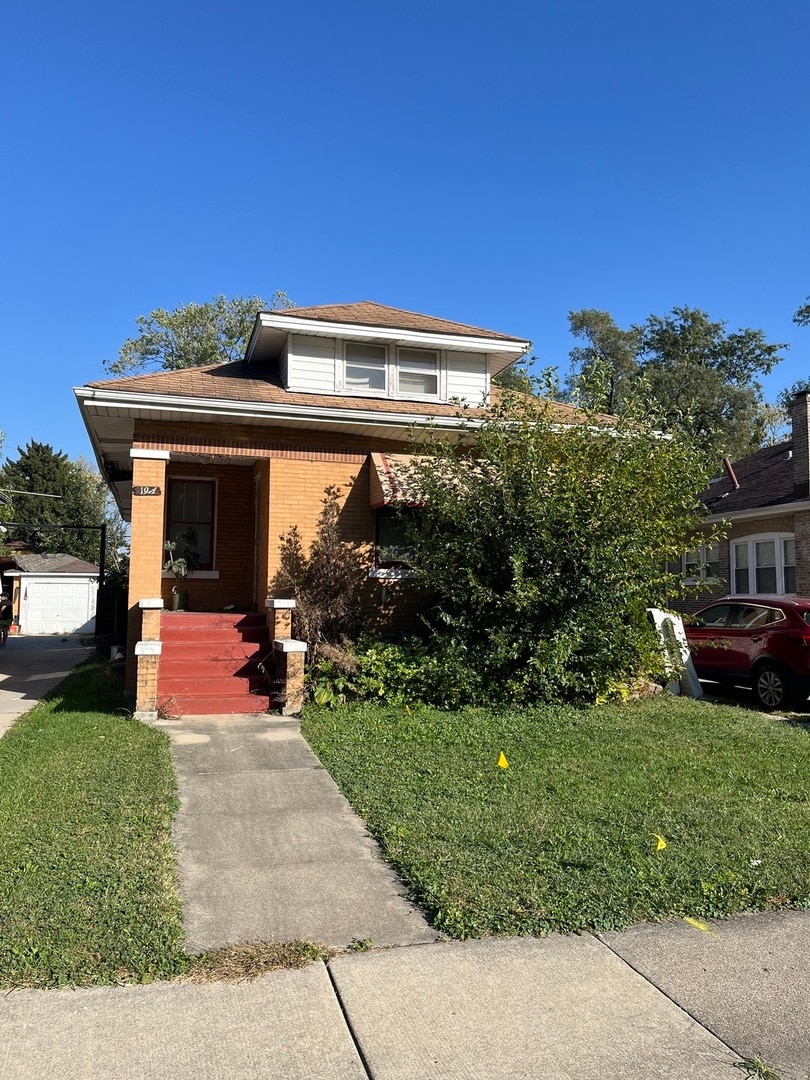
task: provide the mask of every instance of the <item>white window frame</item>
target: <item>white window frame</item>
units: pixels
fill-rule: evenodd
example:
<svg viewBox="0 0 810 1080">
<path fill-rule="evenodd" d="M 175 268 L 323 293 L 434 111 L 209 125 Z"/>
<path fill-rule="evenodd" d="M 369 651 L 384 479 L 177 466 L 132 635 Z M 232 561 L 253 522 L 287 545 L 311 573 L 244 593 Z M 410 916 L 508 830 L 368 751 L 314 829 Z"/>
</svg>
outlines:
<svg viewBox="0 0 810 1080">
<path fill-rule="evenodd" d="M 343 341 L 341 379 L 344 393 L 355 396 L 364 397 L 389 397 L 392 383 L 391 358 L 389 346 L 379 342 Z M 383 366 L 385 381 L 385 386 L 381 389 L 348 387 L 347 366 L 351 363 L 359 367 L 363 365 L 348 358 L 348 351 L 353 346 L 371 346 L 383 350 Z"/>
<path fill-rule="evenodd" d="M 441 376 L 442 360 L 441 351 L 437 349 L 415 348 L 408 346 L 398 346 L 396 352 L 396 377 L 397 397 L 403 399 L 437 401 L 441 399 Z M 435 359 L 436 394 L 406 392 L 400 388 L 400 374 L 403 370 L 403 363 L 401 356 L 403 349 L 413 352 L 419 352 L 432 355 Z M 407 375 L 408 371 L 406 360 L 405 372 Z"/>
<path fill-rule="evenodd" d="M 689 552 L 685 552 L 681 559 L 681 570 L 685 584 L 695 584 L 699 581 L 708 582 L 716 582 L 721 580 L 719 574 L 710 574 L 707 569 L 711 562 L 719 564 L 720 560 L 719 543 L 709 544 L 704 543 L 699 546 L 690 550 L 698 553 L 699 571 L 698 577 L 687 573 L 688 568 L 687 559 Z M 718 552 L 715 559 L 709 560 L 708 555 L 711 550 Z"/>
<path fill-rule="evenodd" d="M 420 401 L 438 403 L 444 403 L 447 399 L 446 351 L 438 348 L 424 348 L 413 346 L 401 346 L 436 356 L 436 376 L 437 390 L 435 394 L 431 394 L 400 392 L 399 381 L 400 347 L 379 342 L 366 342 L 343 340 L 339 356 L 340 362 L 337 391 L 347 396 L 385 398 L 391 400 Z M 369 389 L 349 387 L 346 374 L 347 364 L 352 362 L 347 355 L 352 345 L 371 344 L 385 350 L 385 389 Z"/>
<path fill-rule="evenodd" d="M 763 596 L 773 596 L 796 595 L 795 593 L 788 593 L 785 588 L 784 541 L 789 540 L 795 541 L 795 534 L 790 532 L 770 532 L 733 538 L 729 540 L 730 550 L 730 583 L 732 595 Z M 756 544 L 764 542 L 774 542 L 777 592 L 756 592 Z M 737 545 L 747 544 L 748 558 L 748 578 L 749 588 L 743 592 L 738 591 L 736 578 L 737 566 Z"/>
</svg>

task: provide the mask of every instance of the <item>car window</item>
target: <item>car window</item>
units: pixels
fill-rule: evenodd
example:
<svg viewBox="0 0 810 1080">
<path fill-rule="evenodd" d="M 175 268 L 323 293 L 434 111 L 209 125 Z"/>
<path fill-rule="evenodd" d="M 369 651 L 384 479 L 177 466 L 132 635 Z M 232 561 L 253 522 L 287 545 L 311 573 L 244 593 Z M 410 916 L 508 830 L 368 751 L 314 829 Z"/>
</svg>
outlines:
<svg viewBox="0 0 810 1080">
<path fill-rule="evenodd" d="M 718 604 L 708 608 L 696 614 L 692 620 L 692 625 L 698 627 L 725 627 L 727 623 L 731 608 L 731 604 Z"/>
<path fill-rule="evenodd" d="M 809 624 L 810 624 L 810 610 L 806 611 L 805 610 L 802 614 L 803 619 Z"/>
<path fill-rule="evenodd" d="M 780 609 L 759 605 L 738 605 L 732 613 L 728 626 L 732 628 L 751 630 L 784 620 L 784 614 Z"/>
</svg>

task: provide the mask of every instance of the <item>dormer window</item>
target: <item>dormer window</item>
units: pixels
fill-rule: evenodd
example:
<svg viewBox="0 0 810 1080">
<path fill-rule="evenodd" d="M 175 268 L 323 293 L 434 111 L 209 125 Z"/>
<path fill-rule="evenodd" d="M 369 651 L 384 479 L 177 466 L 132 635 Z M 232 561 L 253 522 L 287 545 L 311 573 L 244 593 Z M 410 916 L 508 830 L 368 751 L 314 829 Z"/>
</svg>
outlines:
<svg viewBox="0 0 810 1080">
<path fill-rule="evenodd" d="M 402 347 L 398 349 L 398 390 L 401 395 L 438 396 L 439 355 L 436 351 Z"/>
<path fill-rule="evenodd" d="M 345 357 L 345 389 L 356 392 L 369 391 L 385 392 L 387 388 L 387 348 L 380 345 L 348 342 L 346 346 Z"/>
</svg>

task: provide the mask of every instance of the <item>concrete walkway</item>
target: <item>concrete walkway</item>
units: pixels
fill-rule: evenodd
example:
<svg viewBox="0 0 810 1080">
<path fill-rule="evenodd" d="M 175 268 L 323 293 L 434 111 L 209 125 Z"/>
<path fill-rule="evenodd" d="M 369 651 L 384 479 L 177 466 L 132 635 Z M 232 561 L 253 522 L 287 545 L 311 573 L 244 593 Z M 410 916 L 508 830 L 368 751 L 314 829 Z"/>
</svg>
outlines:
<svg viewBox="0 0 810 1080">
<path fill-rule="evenodd" d="M 90 651 L 81 645 L 77 639 L 57 636 L 28 637 L 10 636 L 6 647 L 0 647 L 0 737 L 9 729 L 15 720 L 29 710 L 43 697 L 63 681 L 74 667 L 88 656 Z"/>
<path fill-rule="evenodd" d="M 0 997 L 0 1076 L 34 1080 L 56 1074 L 80 1080 L 181 1080 L 200 1077 L 226 1080 L 366 1080 L 523 1080 L 726 1080 L 747 1074 L 730 1066 L 757 1055 L 778 1069 L 781 1080 L 805 1080 L 810 1073 L 809 912 L 784 912 L 712 923 L 708 935 L 681 923 L 645 927 L 601 940 L 591 935 L 443 943 L 345 954 L 303 970 L 270 974 L 251 983 L 198 986 L 175 984 L 82 990 L 20 991 Z M 634 953 L 631 967 L 618 952 Z"/>
<path fill-rule="evenodd" d="M 158 721 L 170 735 L 182 803 L 175 822 L 175 840 L 178 851 L 187 948 L 191 952 L 247 941 L 304 939 L 342 948 L 357 940 L 388 946 L 434 941 L 437 936 L 416 908 L 403 898 L 401 882 L 379 854 L 379 849 L 300 734 L 298 720 L 260 714 L 185 718 L 181 721 Z"/>
</svg>

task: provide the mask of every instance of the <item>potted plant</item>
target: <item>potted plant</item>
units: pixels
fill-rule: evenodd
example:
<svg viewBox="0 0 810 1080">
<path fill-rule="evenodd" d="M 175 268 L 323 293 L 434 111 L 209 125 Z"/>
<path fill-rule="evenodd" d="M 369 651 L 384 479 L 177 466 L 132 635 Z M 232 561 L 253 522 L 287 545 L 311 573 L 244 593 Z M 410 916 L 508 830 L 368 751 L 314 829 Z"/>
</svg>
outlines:
<svg viewBox="0 0 810 1080">
<path fill-rule="evenodd" d="M 188 610 L 189 590 L 181 588 L 188 574 L 196 569 L 199 563 L 199 552 L 197 546 L 197 532 L 193 527 L 189 527 L 175 540 L 167 540 L 164 544 L 164 549 L 167 553 L 167 559 L 163 567 L 164 571 L 171 571 L 174 575 L 177 583 L 172 588 L 172 610 Z"/>
</svg>

